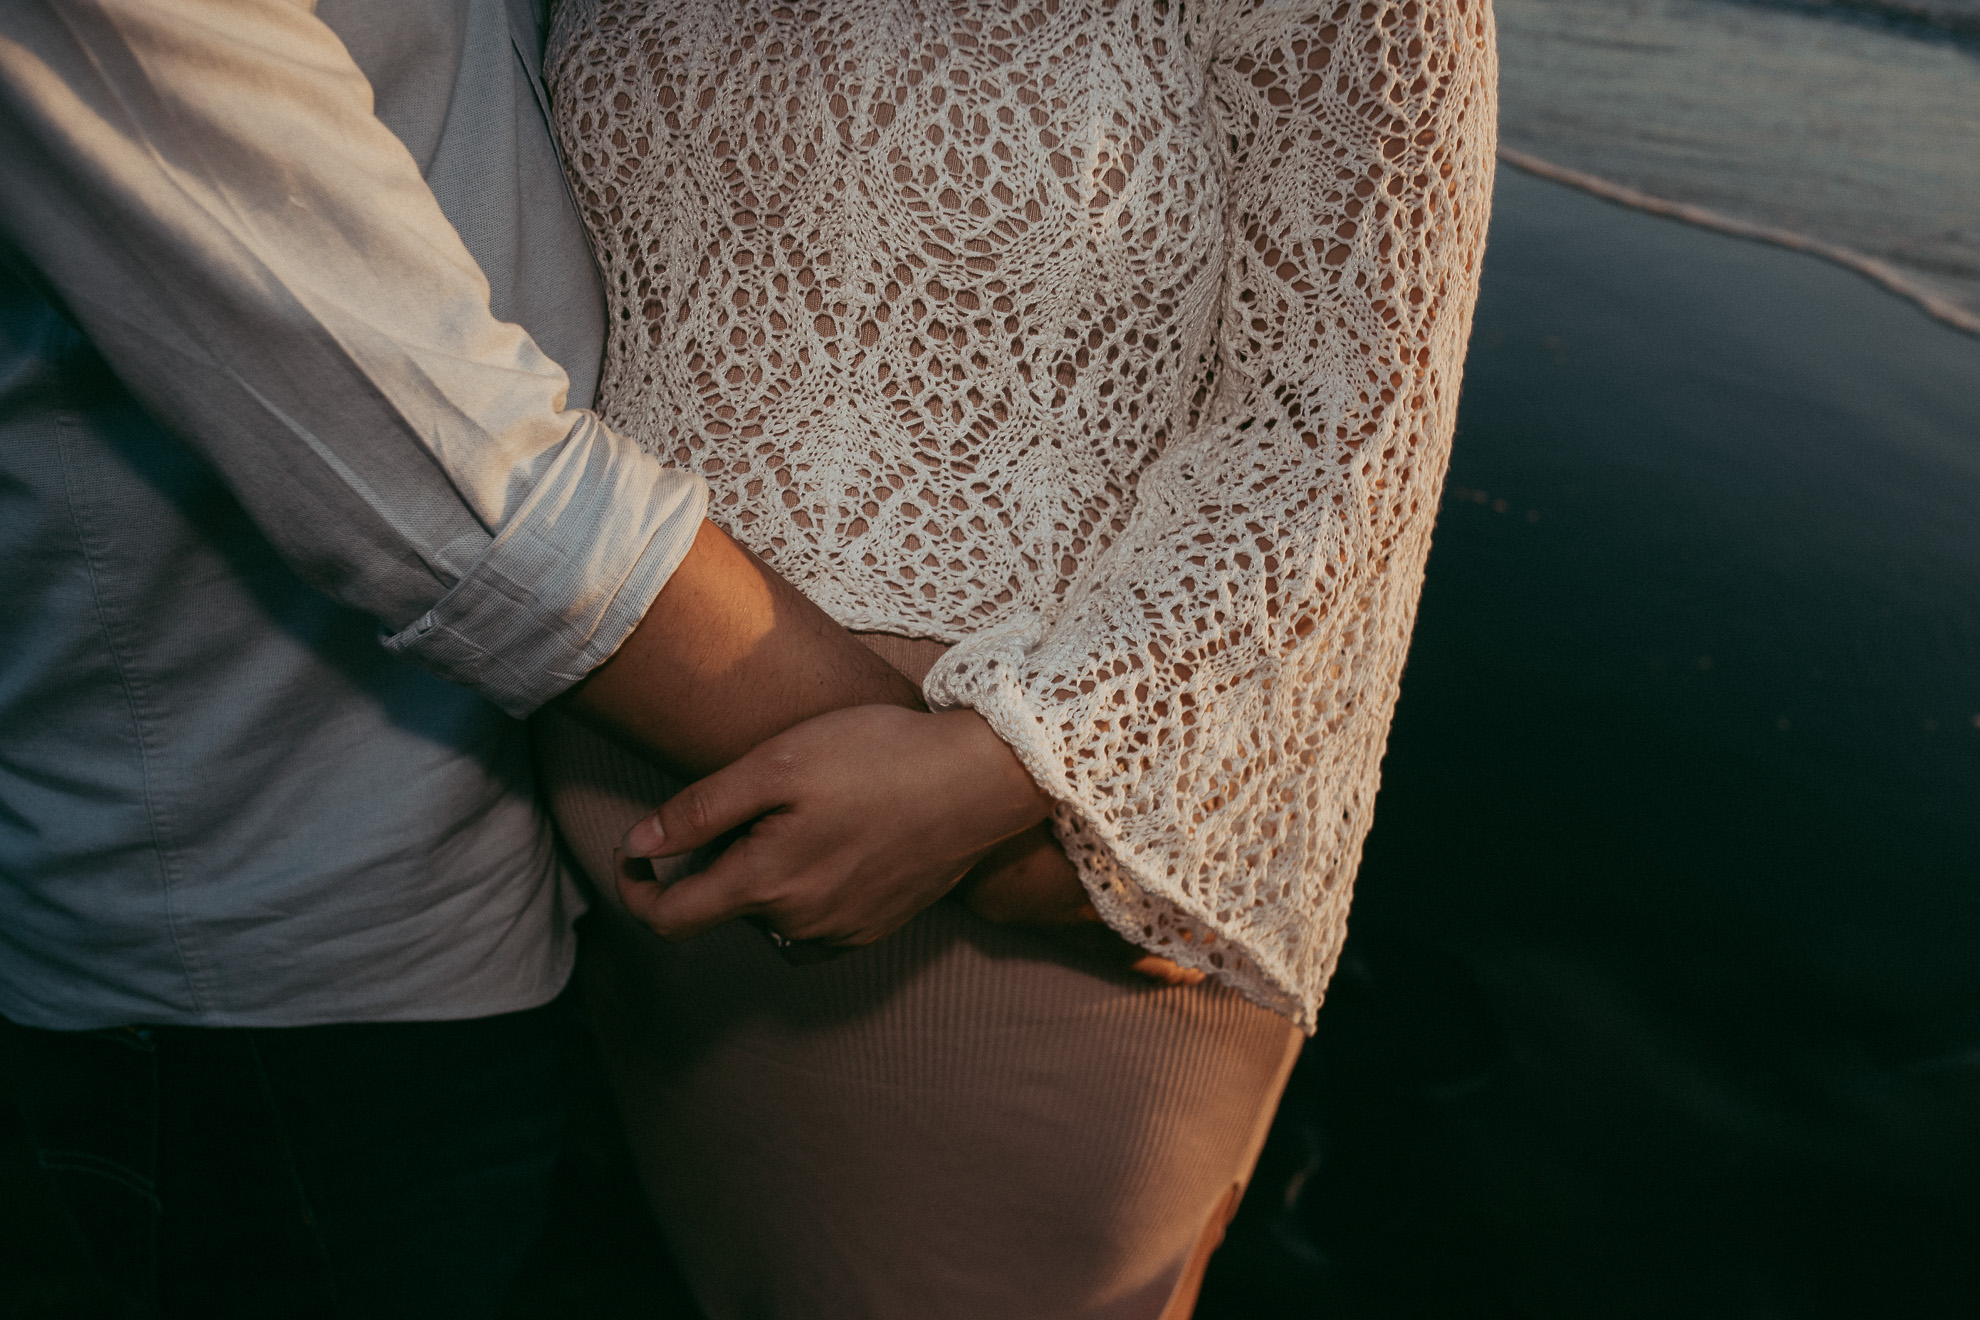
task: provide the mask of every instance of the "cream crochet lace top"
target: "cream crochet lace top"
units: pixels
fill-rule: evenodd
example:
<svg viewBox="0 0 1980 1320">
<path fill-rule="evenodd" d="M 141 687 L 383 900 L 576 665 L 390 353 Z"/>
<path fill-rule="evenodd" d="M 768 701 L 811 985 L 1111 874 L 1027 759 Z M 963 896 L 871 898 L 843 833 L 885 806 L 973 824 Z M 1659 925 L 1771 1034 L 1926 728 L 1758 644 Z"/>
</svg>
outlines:
<svg viewBox="0 0 1980 1320">
<path fill-rule="evenodd" d="M 612 328 L 599 406 L 613 426 L 711 483 L 711 515 L 846 626 L 956 643 L 925 682 L 931 703 L 975 707 L 1056 800 L 1060 838 L 1103 917 L 1136 942 L 1215 975 L 1309 1028 L 1339 949 L 1445 470 L 1489 204 L 1494 149 L 1495 55 L 1487 0 L 570 0 L 559 13 L 548 70 L 561 142 L 610 292 Z"/>
</svg>

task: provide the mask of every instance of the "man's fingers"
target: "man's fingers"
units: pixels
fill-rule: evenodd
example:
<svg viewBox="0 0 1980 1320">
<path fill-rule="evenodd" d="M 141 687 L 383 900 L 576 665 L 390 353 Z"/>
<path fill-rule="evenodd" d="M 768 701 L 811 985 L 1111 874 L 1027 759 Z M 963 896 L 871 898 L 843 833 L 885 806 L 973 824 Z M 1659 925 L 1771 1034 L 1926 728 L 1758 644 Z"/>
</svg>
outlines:
<svg viewBox="0 0 1980 1320">
<path fill-rule="evenodd" d="M 1201 969 L 1183 967 L 1169 959 L 1145 951 L 1128 963 L 1128 970 L 1140 976 L 1169 986 L 1186 986 L 1198 984 L 1207 978 Z"/>
<path fill-rule="evenodd" d="M 1048 824 L 1042 824 L 1003 841 L 979 862 L 962 884 L 963 901 L 976 914 L 993 923 L 1055 925 L 1095 920 L 1075 870 L 1062 852 Z"/>
<path fill-rule="evenodd" d="M 965 881 L 964 901 L 977 915 L 995 923 L 1029 925 L 1057 937 L 1062 944 L 1151 981 L 1170 986 L 1195 985 L 1206 979 L 1202 971 L 1185 967 L 1133 944 L 1104 924 L 1048 826 L 1043 824 L 1007 840 L 991 851 Z"/>
<path fill-rule="evenodd" d="M 731 765 L 681 789 L 650 816 L 638 822 L 628 832 L 620 846 L 629 857 L 652 858 L 680 856 L 708 844 L 785 803 L 770 768 L 771 760 L 758 749 Z"/>
</svg>

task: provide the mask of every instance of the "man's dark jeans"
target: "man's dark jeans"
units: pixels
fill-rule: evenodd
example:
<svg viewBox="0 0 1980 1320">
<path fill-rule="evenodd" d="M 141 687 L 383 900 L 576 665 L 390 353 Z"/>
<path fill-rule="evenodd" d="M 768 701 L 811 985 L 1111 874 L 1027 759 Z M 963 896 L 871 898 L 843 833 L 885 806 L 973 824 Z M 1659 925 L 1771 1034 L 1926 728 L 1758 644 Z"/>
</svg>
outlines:
<svg viewBox="0 0 1980 1320">
<path fill-rule="evenodd" d="M 99 1270 L 131 1299 L 134 1314 L 185 1320 L 343 1320 L 486 1320 L 496 1314 L 541 1227 L 563 1126 L 564 1095 L 551 1008 L 461 1022 L 345 1025 L 279 1029 L 140 1027 L 69 1033 L 6 1027 L 0 1031 L 38 1157 Z"/>
</svg>

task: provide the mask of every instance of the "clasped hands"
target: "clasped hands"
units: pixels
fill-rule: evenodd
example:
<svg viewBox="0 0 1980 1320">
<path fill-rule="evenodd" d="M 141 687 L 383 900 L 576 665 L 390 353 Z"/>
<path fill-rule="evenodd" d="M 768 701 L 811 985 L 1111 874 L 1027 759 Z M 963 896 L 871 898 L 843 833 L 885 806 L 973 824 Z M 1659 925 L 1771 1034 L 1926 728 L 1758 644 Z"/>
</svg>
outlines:
<svg viewBox="0 0 1980 1320">
<path fill-rule="evenodd" d="M 982 717 L 969 709 L 930 713 L 889 705 L 862 705 L 816 715 L 765 741 L 725 767 L 689 785 L 629 831 L 620 849 L 627 859 L 672 859 L 729 838 L 711 865 L 668 886 L 642 877 L 645 867 L 619 867 L 619 891 L 629 911 L 665 938 L 681 941 L 737 917 L 756 916 L 788 939 L 856 947 L 883 938 L 954 889 L 974 912 L 991 921 L 1037 927 L 1099 959 L 1169 984 L 1193 983 L 1202 975 L 1135 947 L 1102 924 L 1046 824 L 1051 802 Z"/>
</svg>

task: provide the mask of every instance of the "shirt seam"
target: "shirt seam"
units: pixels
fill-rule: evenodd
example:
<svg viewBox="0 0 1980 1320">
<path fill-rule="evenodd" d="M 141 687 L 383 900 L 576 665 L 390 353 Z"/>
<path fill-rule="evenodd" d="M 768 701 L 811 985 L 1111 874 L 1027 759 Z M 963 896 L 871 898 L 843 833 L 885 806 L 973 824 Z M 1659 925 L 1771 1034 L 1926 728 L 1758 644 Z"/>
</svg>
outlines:
<svg viewBox="0 0 1980 1320">
<path fill-rule="evenodd" d="M 190 948 L 175 901 L 175 890 L 184 873 L 173 839 L 169 811 L 154 788 L 154 740 L 143 696 L 143 685 L 119 638 L 103 588 L 104 569 L 98 562 L 82 509 L 84 502 L 74 484 L 74 465 L 70 439 L 74 420 L 64 416 L 58 423 L 60 461 L 71 522 L 89 579 L 93 612 L 131 713 L 147 827 L 161 883 L 166 930 L 178 959 L 193 1014 L 208 1014 L 210 995 L 204 991 L 197 958 Z"/>
</svg>

